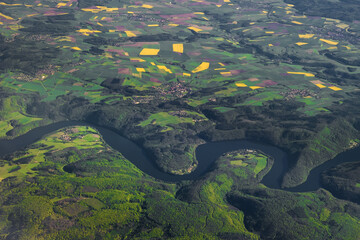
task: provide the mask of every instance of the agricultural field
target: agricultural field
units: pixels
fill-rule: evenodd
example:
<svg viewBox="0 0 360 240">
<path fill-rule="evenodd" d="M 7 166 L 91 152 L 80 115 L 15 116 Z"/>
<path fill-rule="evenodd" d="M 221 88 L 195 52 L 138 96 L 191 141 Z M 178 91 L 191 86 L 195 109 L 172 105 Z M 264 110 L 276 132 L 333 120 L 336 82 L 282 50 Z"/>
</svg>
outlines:
<svg viewBox="0 0 360 240">
<path fill-rule="evenodd" d="M 245 179 L 243 180 L 249 179 L 252 174 L 256 178 L 258 174 L 265 169 L 265 168 L 269 169 L 269 167 L 267 168 L 268 164 L 269 157 L 255 150 L 247 149 L 245 150 L 237 151 L 229 153 L 227 153 L 224 157 L 223 155 L 224 160 L 229 166 L 230 167 L 238 168 L 238 170 L 234 170 L 235 174 L 241 176 Z M 250 170 L 250 172 L 247 171 Z"/>
<path fill-rule="evenodd" d="M 173 4 L 160 1 L 155 4 L 119 3 L 109 1 L 106 6 L 86 4 L 71 1 L 45 4 L 18 3 L 14 4 L 3 3 L 0 7 L 11 15 L 1 14 L 1 33 L 10 44 L 13 38 L 24 35 L 21 40 L 25 42 L 37 37 L 60 55 L 49 65 L 37 70 L 24 65 L 24 71 L 33 74 L 15 73 L 2 74 L 2 86 L 17 92 L 38 92 L 44 101 L 51 101 L 62 95 L 69 94 L 83 97 L 95 103 L 118 94 L 104 91 L 104 87 L 113 90 L 127 86 L 140 91 L 153 91 L 166 83 L 178 82 L 194 91 L 210 87 L 223 89 L 206 97 L 222 98 L 237 95 L 248 96 L 242 104 L 249 105 L 261 105 L 268 101 L 291 98 L 304 104 L 304 114 L 311 115 L 326 112 L 325 108 L 339 100 L 331 97 L 334 92 L 341 96 L 357 88 L 344 82 L 333 82 L 321 73 L 325 69 L 307 64 L 315 61 L 319 64 L 327 60 L 326 55 L 344 53 L 349 58 L 357 56 L 355 36 L 339 39 L 343 29 L 350 30 L 352 25 L 338 20 L 323 18 L 313 18 L 298 14 L 291 4 L 264 1 L 251 3 L 223 2 L 218 3 L 203 1 L 199 4 L 190 4 L 181 2 Z M 49 30 L 34 28 L 35 24 L 46 18 L 55 20 L 48 26 Z M 328 29 L 339 28 L 339 34 L 329 37 L 318 29 Z M 302 63 L 291 58 L 278 61 L 285 52 L 302 59 Z M 336 71 L 347 71 L 345 65 L 335 61 L 332 68 Z M 72 26 L 62 32 L 46 32 L 55 27 L 61 29 L 70 22 Z M 303 91 L 297 94 L 287 94 L 293 90 Z M 259 51 L 267 53 L 268 59 L 260 55 Z M 308 31 L 308 25 L 312 25 L 314 30 Z M 158 97 L 164 99 L 168 91 Z M 75 25 L 83 23 L 81 28 Z M 325 55 L 318 53 L 327 51 Z"/>
<path fill-rule="evenodd" d="M 113 130 L 139 145 L 161 171 L 175 175 L 194 173 L 199 165 L 195 156 L 196 148 L 206 142 L 244 139 L 279 147 L 289 155 L 289 167 L 284 174 L 281 187 L 290 188 L 305 182 L 311 170 L 358 144 L 360 137 L 359 89 L 360 85 L 360 10 L 357 1 L 231 0 L 154 0 L 142 1 L 126 0 L 0 0 L 0 138 L 10 141 L 36 128 L 63 121 L 81 121 Z M 359 239 L 359 181 L 354 181 L 352 169 L 358 169 L 358 165 L 341 165 L 323 175 L 324 189 L 309 193 L 295 193 L 267 188 L 260 182 L 273 164 L 272 158 L 254 149 L 229 152 L 219 158 L 202 178 L 175 183 L 163 182 L 145 174 L 108 146 L 94 128 L 74 126 L 49 135 L 22 151 L 0 157 L 0 239 L 25 239 L 29 235 L 34 239 L 257 239 Z"/>
<path fill-rule="evenodd" d="M 157 125 L 161 126 L 166 128 L 161 131 L 168 131 L 173 129 L 172 127 L 171 129 L 171 124 L 188 123 L 193 124 L 198 121 L 203 121 L 207 118 L 205 116 L 196 112 L 192 112 L 181 111 L 177 112 L 162 112 L 154 114 L 153 114 L 146 120 L 140 123 L 139 126 L 145 127 L 146 126 L 150 124 Z"/>
</svg>

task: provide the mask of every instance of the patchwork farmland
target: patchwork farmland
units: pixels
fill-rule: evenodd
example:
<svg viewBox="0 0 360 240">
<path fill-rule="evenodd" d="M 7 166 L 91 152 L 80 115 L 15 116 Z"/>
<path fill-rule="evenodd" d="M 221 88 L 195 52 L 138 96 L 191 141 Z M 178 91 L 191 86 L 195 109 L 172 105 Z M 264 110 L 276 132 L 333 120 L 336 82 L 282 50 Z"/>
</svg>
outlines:
<svg viewBox="0 0 360 240">
<path fill-rule="evenodd" d="M 138 3 L 134 2 L 98 5 L 84 7 L 76 1 L 53 2 L 47 5 L 38 3 L 1 4 L 10 15 L 1 12 L 1 33 L 9 39 L 18 34 L 29 32 L 34 36 L 43 37 L 49 45 L 60 50 L 63 57 L 49 74 L 36 74 L 29 82 L 26 77 L 15 72 L 3 73 L 1 85 L 19 92 L 39 92 L 45 101 L 50 101 L 63 94 L 72 94 L 84 97 L 95 103 L 115 96 L 120 100 L 125 98 L 117 93 L 104 93 L 102 84 L 110 79 L 120 79 L 120 85 L 131 87 L 140 91 L 151 90 L 169 82 L 180 82 L 188 86 L 194 91 L 211 86 L 224 89 L 215 96 L 219 98 L 237 95 L 252 96 L 244 103 L 259 104 L 280 97 L 279 92 L 303 89 L 316 94 L 315 104 L 306 104 L 306 113 L 314 115 L 333 103 L 331 95 L 336 90 L 341 96 L 348 91 L 354 91 L 354 87 L 334 82 L 320 74 L 322 70 L 314 68 L 310 69 L 297 64 L 291 59 L 278 63 L 276 59 L 265 59 L 251 48 L 260 49 L 274 55 L 291 52 L 299 56 L 323 61 L 319 51 L 342 52 L 346 54 L 356 54 L 355 41 L 340 41 L 316 30 L 324 27 L 350 29 L 353 25 L 325 18 L 314 18 L 298 14 L 291 4 L 262 1 L 247 4 L 229 1 L 204 1 L 176 1 L 172 3 L 158 2 Z M 65 34 L 61 32 L 51 36 L 33 29 L 31 24 L 44 17 L 62 19 L 64 25 L 68 18 L 76 18 L 75 22 Z M 295 97 L 296 100 L 302 102 L 304 98 L 312 98 L 308 96 Z M 310 33 L 306 25 L 313 25 L 315 30 Z M 336 68 L 342 69 L 341 64 L 336 64 Z M 196 97 L 189 102 L 201 100 Z"/>
</svg>

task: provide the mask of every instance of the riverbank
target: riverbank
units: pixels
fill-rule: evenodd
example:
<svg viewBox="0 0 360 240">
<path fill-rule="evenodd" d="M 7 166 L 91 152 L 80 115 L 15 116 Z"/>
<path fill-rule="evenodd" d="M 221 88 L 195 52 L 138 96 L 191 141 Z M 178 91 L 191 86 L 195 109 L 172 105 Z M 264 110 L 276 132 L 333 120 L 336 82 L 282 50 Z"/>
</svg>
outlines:
<svg viewBox="0 0 360 240">
<path fill-rule="evenodd" d="M 321 173 L 344 162 L 350 162 L 357 161 L 360 154 L 360 147 L 356 147 L 340 154 L 333 159 L 322 164 L 311 171 L 306 181 L 302 184 L 298 186 L 290 188 L 281 188 L 282 179 L 288 170 L 288 156 L 284 151 L 276 147 L 245 140 L 224 141 L 216 142 L 209 142 L 198 146 L 195 151 L 196 158 L 198 162 L 198 166 L 190 174 L 178 175 L 163 172 L 158 168 L 153 160 L 148 157 L 143 149 L 133 142 L 110 129 L 78 121 L 67 121 L 56 123 L 41 127 L 36 128 L 23 135 L 11 140 L 0 140 L 0 157 L 22 149 L 42 138 L 46 135 L 59 129 L 66 127 L 78 125 L 92 126 L 98 130 L 102 136 L 103 140 L 114 149 L 118 151 L 142 171 L 157 179 L 169 182 L 177 182 L 187 180 L 198 180 L 212 169 L 217 159 L 224 153 L 242 149 L 255 149 L 268 156 L 270 156 L 275 160 L 269 172 L 263 177 L 262 182 L 265 186 L 275 189 L 281 189 L 293 192 L 302 192 L 315 191 L 321 187 Z"/>
<path fill-rule="evenodd" d="M 204 174 L 197 177 L 192 181 L 163 182 L 145 173 L 124 157 L 133 151 L 141 154 L 141 150 L 128 144 L 126 139 L 109 129 L 98 127 L 90 127 L 85 123 L 68 126 L 47 134 L 34 144 L 12 155 L 7 161 L 17 168 L 10 168 L 20 177 L 7 177 L 0 185 L 1 194 L 0 199 L 0 219 L 10 219 L 4 222 L 14 229 L 20 221 L 26 227 L 41 229 L 32 232 L 39 237 L 50 234 L 50 238 L 81 239 L 80 234 L 94 235 L 99 229 L 113 232 L 116 225 L 123 237 L 134 238 L 133 233 L 137 233 L 137 239 L 153 238 L 170 239 L 174 234 L 196 239 L 199 233 L 218 237 L 256 239 L 280 235 L 287 239 L 319 238 L 325 236 L 330 239 L 332 235 L 337 239 L 347 239 L 344 234 L 357 234 L 356 218 L 351 218 L 356 212 L 356 206 L 346 201 L 340 201 L 324 190 L 304 193 L 295 193 L 265 187 L 260 182 L 262 174 L 266 174 L 270 168 L 267 157 L 262 150 L 248 150 L 260 146 L 242 141 L 207 143 L 198 147 L 196 153 L 201 161 L 204 152 L 213 156 L 214 161 Z M 213 154 L 225 147 L 226 153 L 217 157 Z M 337 225 L 346 231 L 339 231 L 333 220 L 342 221 Z M 199 160 L 199 168 L 205 166 Z M 173 178 L 185 176 L 169 175 Z M 27 224 L 27 219 L 31 220 L 31 225 Z M 189 229 L 189 223 L 195 230 Z M 54 225 L 65 228 L 53 228 Z M 126 149 L 118 149 L 119 145 Z M 230 151 L 231 147 L 238 150 Z M 20 171 L 26 175 L 20 176 Z M 302 221 L 298 222 L 300 216 Z"/>
</svg>

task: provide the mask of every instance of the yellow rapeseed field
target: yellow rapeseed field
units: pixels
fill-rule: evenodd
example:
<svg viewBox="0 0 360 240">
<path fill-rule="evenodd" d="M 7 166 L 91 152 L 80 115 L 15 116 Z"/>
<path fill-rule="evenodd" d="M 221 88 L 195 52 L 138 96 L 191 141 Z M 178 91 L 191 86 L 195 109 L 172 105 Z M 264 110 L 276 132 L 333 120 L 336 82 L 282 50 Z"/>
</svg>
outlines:
<svg viewBox="0 0 360 240">
<path fill-rule="evenodd" d="M 238 82 L 234 84 L 238 87 L 247 87 L 247 85 L 243 83 L 239 82 Z"/>
<path fill-rule="evenodd" d="M 340 88 L 335 86 L 333 86 L 329 87 L 329 88 L 335 91 L 339 91 L 343 89 Z"/>
<path fill-rule="evenodd" d="M 141 6 L 144 8 L 151 9 L 154 7 L 152 5 L 144 4 Z"/>
<path fill-rule="evenodd" d="M 202 31 L 202 29 L 194 27 L 188 27 L 188 29 L 193 30 L 193 31 L 198 32 Z"/>
<path fill-rule="evenodd" d="M 125 31 L 125 32 L 128 38 L 129 37 L 136 37 L 136 34 L 130 31 Z"/>
<path fill-rule="evenodd" d="M 210 65 L 209 62 L 202 62 L 199 66 L 192 71 L 192 73 L 195 73 L 203 71 L 208 69 Z"/>
<path fill-rule="evenodd" d="M 248 88 L 251 88 L 253 90 L 259 89 L 264 87 L 256 86 L 251 86 Z"/>
<path fill-rule="evenodd" d="M 140 55 L 154 56 L 157 55 L 160 50 L 158 49 L 144 48 L 140 53 Z"/>
<path fill-rule="evenodd" d="M 10 20 L 14 20 L 12 17 L 5 15 L 1 13 L 0 12 L 0 16 L 6 19 Z"/>
<path fill-rule="evenodd" d="M 163 65 L 157 65 L 158 69 L 160 70 L 164 70 L 164 71 L 169 73 L 172 74 L 172 71 L 165 66 Z"/>
<path fill-rule="evenodd" d="M 336 45 L 339 43 L 336 41 L 329 40 L 323 39 L 318 39 L 321 41 L 331 45 Z"/>
<path fill-rule="evenodd" d="M 298 34 L 299 38 L 308 39 L 313 37 L 315 35 L 313 34 L 299 34 L 299 36 Z"/>
<path fill-rule="evenodd" d="M 80 29 L 76 31 L 80 33 L 81 33 L 86 36 L 89 36 L 89 34 L 96 33 L 100 33 L 102 32 L 98 30 L 84 29 Z"/>
<path fill-rule="evenodd" d="M 326 86 L 322 84 L 314 84 L 318 87 L 321 88 L 326 88 Z"/>
<path fill-rule="evenodd" d="M 146 72 L 144 68 L 136 68 L 137 72 L 141 73 L 142 72 Z"/>
<path fill-rule="evenodd" d="M 173 50 L 174 52 L 183 53 L 183 44 L 173 44 Z"/>
<path fill-rule="evenodd" d="M 315 75 L 311 73 L 299 72 L 287 72 L 288 74 L 303 75 L 307 77 L 314 77 Z"/>
</svg>

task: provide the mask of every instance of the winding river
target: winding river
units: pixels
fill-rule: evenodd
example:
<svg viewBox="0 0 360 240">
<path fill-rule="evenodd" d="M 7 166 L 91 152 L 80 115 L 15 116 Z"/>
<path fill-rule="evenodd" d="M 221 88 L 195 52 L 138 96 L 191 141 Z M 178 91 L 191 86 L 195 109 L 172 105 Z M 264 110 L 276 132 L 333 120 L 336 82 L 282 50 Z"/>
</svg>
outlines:
<svg viewBox="0 0 360 240">
<path fill-rule="evenodd" d="M 31 144 L 34 143 L 46 135 L 64 127 L 79 125 L 87 125 L 96 128 L 100 133 L 106 143 L 114 149 L 122 153 L 122 155 L 144 172 L 158 179 L 169 182 L 177 182 L 185 180 L 196 180 L 200 178 L 210 170 L 216 159 L 224 153 L 240 149 L 257 149 L 274 158 L 274 163 L 270 171 L 266 174 L 262 180 L 263 184 L 270 188 L 277 189 L 281 189 L 281 181 L 288 168 L 288 156 L 284 151 L 276 147 L 250 141 L 244 140 L 213 142 L 206 143 L 197 147 L 196 152 L 196 157 L 199 163 L 195 171 L 186 175 L 175 175 L 166 173 L 160 170 L 154 162 L 146 154 L 143 149 L 131 141 L 123 137 L 113 130 L 99 126 L 95 126 L 87 123 L 76 121 L 64 121 L 33 129 L 25 134 L 11 140 L 0 140 L 0 157 L 22 149 Z M 293 188 L 288 188 L 283 190 L 295 192 L 301 192 L 314 191 L 321 187 L 320 178 L 322 172 L 339 164 L 345 162 L 358 161 L 360 154 L 360 147 L 341 153 L 333 159 L 313 169 L 310 173 L 306 182 Z"/>
</svg>

